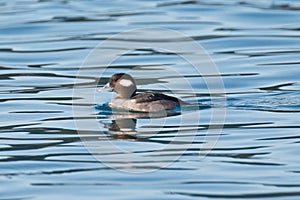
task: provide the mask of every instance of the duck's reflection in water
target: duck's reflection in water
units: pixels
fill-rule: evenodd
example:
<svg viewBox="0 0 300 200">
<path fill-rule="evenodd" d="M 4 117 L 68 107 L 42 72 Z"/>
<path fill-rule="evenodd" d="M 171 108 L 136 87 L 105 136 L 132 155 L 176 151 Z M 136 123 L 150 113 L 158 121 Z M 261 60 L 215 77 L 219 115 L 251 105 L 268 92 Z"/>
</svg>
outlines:
<svg viewBox="0 0 300 200">
<path fill-rule="evenodd" d="M 137 134 L 142 133 L 137 130 L 137 123 L 139 120 L 150 119 L 148 120 L 155 119 L 161 119 L 162 123 L 168 117 L 172 116 L 176 116 L 182 114 L 179 112 L 155 112 L 151 113 L 123 111 L 122 112 L 118 111 L 114 111 L 113 114 L 108 117 L 111 119 L 111 123 L 103 122 L 102 122 L 107 130 L 108 128 L 108 132 L 109 136 L 115 139 L 126 140 L 133 140 L 137 139 Z M 157 133 L 157 130 L 153 130 L 153 133 Z M 148 132 L 149 135 L 152 132 Z"/>
</svg>

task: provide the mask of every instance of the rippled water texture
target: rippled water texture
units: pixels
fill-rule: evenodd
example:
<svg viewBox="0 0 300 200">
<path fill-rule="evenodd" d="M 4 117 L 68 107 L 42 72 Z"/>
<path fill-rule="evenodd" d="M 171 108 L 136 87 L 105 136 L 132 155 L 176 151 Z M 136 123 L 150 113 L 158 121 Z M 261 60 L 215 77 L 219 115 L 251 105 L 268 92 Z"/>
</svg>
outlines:
<svg viewBox="0 0 300 200">
<path fill-rule="evenodd" d="M 300 129 L 299 125 L 300 117 L 300 33 L 300 0 L 258 1 L 201 1 L 157 1 L 76 1 L 18 0 L 0 2 L 0 110 L 1 114 L 0 137 L 0 200 L 47 199 L 221 199 L 300 199 Z M 173 54 L 155 49 L 136 49 L 116 60 L 108 67 L 97 63 L 84 68 L 84 76 L 77 77 L 78 70 L 91 51 L 100 43 L 120 32 L 138 28 L 166 28 L 178 31 L 192 38 L 202 45 L 218 67 L 225 86 L 226 94 L 210 94 L 201 76 L 193 71 L 185 60 Z M 150 90 L 170 94 L 169 85 L 177 89 L 173 94 L 197 107 L 185 109 L 186 114 L 200 115 L 200 121 L 196 123 L 192 117 L 180 125 L 181 115 L 178 110 L 166 116 L 150 116 L 130 113 L 112 112 L 106 104 L 112 97 L 112 93 L 94 93 L 97 104 L 82 102 L 85 92 L 93 90 L 95 85 L 103 85 L 112 73 L 127 72 L 135 77 L 141 92 Z M 205 158 L 199 158 L 210 124 L 210 116 L 213 106 L 209 95 L 226 97 L 226 116 L 223 130 L 215 147 Z M 75 126 L 72 107 L 83 113 L 75 118 L 80 122 L 97 120 L 101 131 L 93 129 L 79 129 Z M 192 94 L 184 88 L 176 76 L 169 73 L 173 70 L 179 72 L 192 84 L 196 92 Z M 92 157 L 84 143 L 97 147 L 96 155 Z M 128 152 L 138 155 L 138 159 L 128 160 Z M 128 41 L 130 37 L 120 37 L 119 41 Z M 161 40 L 175 41 L 164 35 Z M 73 94 L 74 87 L 82 92 Z M 112 151 L 111 146 L 117 147 L 119 151 Z M 100 163 L 97 155 L 106 160 Z M 172 148 L 165 148 L 169 144 L 173 144 Z"/>
</svg>

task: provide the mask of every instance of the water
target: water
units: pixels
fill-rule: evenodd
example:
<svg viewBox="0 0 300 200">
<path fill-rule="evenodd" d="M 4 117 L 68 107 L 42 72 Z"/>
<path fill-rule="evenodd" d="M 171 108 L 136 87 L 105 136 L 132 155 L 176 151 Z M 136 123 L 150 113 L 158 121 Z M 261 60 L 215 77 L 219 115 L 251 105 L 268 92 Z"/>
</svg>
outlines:
<svg viewBox="0 0 300 200">
<path fill-rule="evenodd" d="M 0 177 L 0 199 L 51 199 L 55 198 L 74 199 L 248 199 L 300 199 L 300 165 L 298 153 L 299 149 L 300 76 L 299 1 L 228 1 L 29 1 L 0 1 L 0 48 L 1 86 Z M 177 30 L 191 37 L 204 47 L 218 67 L 225 85 L 227 105 L 227 112 L 222 132 L 214 149 L 204 158 L 200 159 L 199 155 L 209 126 L 212 107 L 208 91 L 202 79 L 180 57 L 164 52 L 138 50 L 120 58 L 109 67 L 98 65 L 85 68 L 85 76 L 77 78 L 78 70 L 90 52 L 102 41 L 120 32 L 132 29 L 153 27 Z M 174 86 L 177 90 L 175 95 L 194 105 L 200 103 L 200 109 L 186 109 L 185 113 L 202 116 L 200 122 L 188 121 L 179 126 L 180 114 L 176 113 L 160 118 L 122 113 L 115 116 L 105 104 L 113 97 L 111 93 L 95 93 L 97 104 L 81 103 L 82 96 L 73 95 L 74 84 L 83 93 L 92 90 L 102 72 L 100 86 L 115 72 L 130 72 L 137 80 L 140 91 L 153 90 L 170 94 L 167 87 Z M 106 145 L 111 144 L 140 156 L 138 161 L 128 162 L 128 155 L 106 149 L 95 149 L 102 159 L 107 155 L 115 155 L 114 160 L 99 161 L 86 148 L 87 143 Z M 72 107 L 84 113 L 78 120 L 82 122 L 96 119 L 102 131 L 79 129 L 75 125 Z M 184 74 L 197 90 L 195 98 L 176 82 L 176 77 L 168 75 L 169 70 L 176 70 Z M 175 139 L 177 143 L 173 149 L 164 147 Z M 77 131 L 86 133 L 80 136 Z M 177 135 L 179 128 L 183 130 Z"/>
</svg>

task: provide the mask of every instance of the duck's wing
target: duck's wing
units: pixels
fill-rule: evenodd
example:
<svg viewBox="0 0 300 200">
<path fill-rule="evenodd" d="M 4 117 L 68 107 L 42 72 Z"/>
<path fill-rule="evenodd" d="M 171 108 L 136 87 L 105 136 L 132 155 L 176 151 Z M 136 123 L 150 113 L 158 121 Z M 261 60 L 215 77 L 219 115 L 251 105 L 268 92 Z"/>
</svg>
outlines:
<svg viewBox="0 0 300 200">
<path fill-rule="evenodd" d="M 159 93 L 145 92 L 147 93 L 142 93 L 138 94 L 131 98 L 136 100 L 136 103 L 147 103 L 155 101 L 165 100 L 166 101 L 170 101 L 180 103 L 182 102 L 178 99 L 174 97 L 166 95 Z"/>
</svg>

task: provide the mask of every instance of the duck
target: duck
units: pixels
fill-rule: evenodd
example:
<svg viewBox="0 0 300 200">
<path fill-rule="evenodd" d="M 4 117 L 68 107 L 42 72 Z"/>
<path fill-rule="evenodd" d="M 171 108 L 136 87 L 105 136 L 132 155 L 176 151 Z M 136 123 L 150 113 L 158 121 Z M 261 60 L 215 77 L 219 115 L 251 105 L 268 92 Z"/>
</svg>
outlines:
<svg viewBox="0 0 300 200">
<path fill-rule="evenodd" d="M 114 108 L 125 110 L 143 112 L 155 112 L 168 111 L 173 109 L 185 105 L 189 104 L 177 98 L 160 93 L 153 92 L 137 93 L 137 87 L 134 78 L 130 75 L 126 73 L 116 73 L 110 77 L 109 82 L 97 91 L 101 92 L 108 91 L 113 91 L 118 95 L 109 102 L 109 107 Z"/>
</svg>

